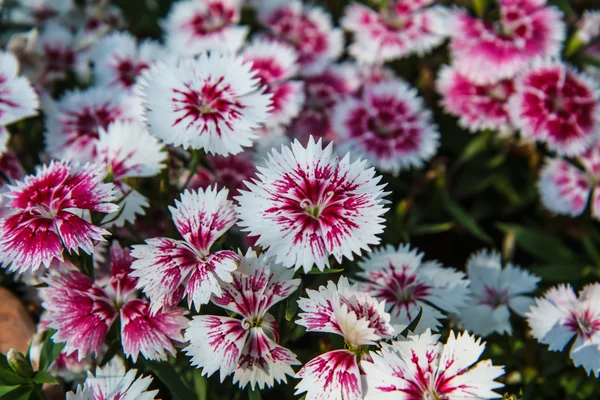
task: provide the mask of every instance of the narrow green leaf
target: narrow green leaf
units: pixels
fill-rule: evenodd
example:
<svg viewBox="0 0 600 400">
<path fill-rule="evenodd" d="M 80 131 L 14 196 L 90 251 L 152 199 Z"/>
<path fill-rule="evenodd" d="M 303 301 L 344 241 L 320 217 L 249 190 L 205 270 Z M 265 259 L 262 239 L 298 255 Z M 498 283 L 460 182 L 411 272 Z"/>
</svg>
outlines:
<svg viewBox="0 0 600 400">
<path fill-rule="evenodd" d="M 0 386 L 0 399 L 7 395 L 8 393 L 12 392 L 21 387 L 20 385 L 13 385 L 9 386 Z"/>
<path fill-rule="evenodd" d="M 41 384 L 48 383 L 53 385 L 58 384 L 58 383 L 54 377 L 48 373 L 43 371 L 37 371 L 33 377 L 33 381 L 39 384 Z"/>
<path fill-rule="evenodd" d="M 468 231 L 474 236 L 485 242 L 489 244 L 494 243 L 490 236 L 485 233 L 474 218 L 470 215 L 456 203 L 449 199 L 445 205 L 446 209 L 451 216 L 458 222 Z"/>
<path fill-rule="evenodd" d="M 27 383 L 28 381 L 27 379 L 20 376 L 16 373 L 9 369 L 0 369 L 0 386 L 5 386 L 19 385 Z"/>
<path fill-rule="evenodd" d="M 506 233 L 513 232 L 515 236 L 515 241 L 518 247 L 537 259 L 546 261 L 557 264 L 557 261 L 564 260 L 572 264 L 575 254 L 558 238 L 536 228 L 530 228 L 514 224 L 509 224 L 497 223 L 496 227 Z"/>
<path fill-rule="evenodd" d="M 30 385 L 26 385 L 24 386 L 20 386 L 15 389 L 4 394 L 0 396 L 0 400 L 30 400 L 33 391 L 33 387 Z"/>
<path fill-rule="evenodd" d="M 444 232 L 452 229 L 455 225 L 455 223 L 451 221 L 447 222 L 438 223 L 430 224 L 424 224 L 418 225 L 412 229 L 410 233 L 414 235 L 423 235 L 434 234 Z"/>
<path fill-rule="evenodd" d="M 474 10 L 479 17 L 483 18 L 487 10 L 489 4 L 489 0 L 474 0 L 473 2 L 473 6 Z"/>
<path fill-rule="evenodd" d="M 585 267 L 585 265 L 569 263 L 552 263 L 554 264 L 532 265 L 529 267 L 530 271 L 536 275 L 540 276 L 544 281 L 551 282 L 572 282 L 572 283 L 580 281 L 583 277 L 582 271 Z"/>
<path fill-rule="evenodd" d="M 338 269 L 330 268 L 326 268 L 322 271 L 315 267 L 307 274 L 317 275 L 328 274 L 338 273 L 344 271 L 344 269 L 342 268 L 336 268 Z"/>
<path fill-rule="evenodd" d="M 208 400 L 207 392 L 208 394 L 208 382 L 206 377 L 202 376 L 199 369 L 194 369 L 193 375 L 194 387 L 196 395 L 197 400 Z"/>
<path fill-rule="evenodd" d="M 464 163 L 470 160 L 477 155 L 489 148 L 490 140 L 492 136 L 492 131 L 483 131 L 483 132 L 476 134 L 469 142 L 455 163 L 456 167 L 457 166 Z"/>
<path fill-rule="evenodd" d="M 52 363 L 53 363 L 65 346 L 65 343 L 55 343 L 51 338 L 56 332 L 56 330 L 48 330 L 43 345 L 40 356 L 39 371 L 46 371 Z"/>
<path fill-rule="evenodd" d="M 286 321 L 291 321 L 296 314 L 298 306 L 297 302 L 303 290 L 303 286 L 302 281 L 297 290 L 289 296 L 286 302 L 285 317 Z"/>
<path fill-rule="evenodd" d="M 148 364 L 149 367 L 156 376 L 167 386 L 171 393 L 173 399 L 178 400 L 189 400 L 196 397 L 182 379 L 181 375 L 176 372 L 171 364 L 164 362 L 153 362 Z"/>
<path fill-rule="evenodd" d="M 248 388 L 248 399 L 251 400 L 261 400 L 262 398 L 260 390 L 257 387 L 257 390 L 252 390 L 249 386 Z"/>
</svg>

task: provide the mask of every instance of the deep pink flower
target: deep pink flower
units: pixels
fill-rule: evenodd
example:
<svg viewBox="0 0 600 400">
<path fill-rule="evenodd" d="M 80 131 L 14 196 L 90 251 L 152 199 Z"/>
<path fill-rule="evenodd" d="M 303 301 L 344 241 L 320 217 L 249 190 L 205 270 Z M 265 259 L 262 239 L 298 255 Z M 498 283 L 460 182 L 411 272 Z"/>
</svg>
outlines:
<svg viewBox="0 0 600 400">
<path fill-rule="evenodd" d="M 439 143 L 439 133 L 437 127 L 433 122 L 431 114 L 413 88 L 400 79 L 384 82 L 365 88 L 361 98 L 348 98 L 335 106 L 332 119 L 332 125 L 338 139 L 338 144 L 343 152 L 349 151 L 367 159 L 373 165 L 383 171 L 397 172 L 402 169 L 421 166 L 436 154 Z"/>
<path fill-rule="evenodd" d="M 600 89 L 597 83 L 583 74 L 575 71 L 562 62 L 556 61 L 537 61 L 521 74 L 516 81 L 516 91 L 509 101 L 510 114 L 514 125 L 520 129 L 523 136 L 546 143 L 548 148 L 562 155 L 572 156 L 581 154 L 600 138 Z"/>
<path fill-rule="evenodd" d="M 90 255 L 93 251 L 94 241 L 103 241 L 108 232 L 80 217 L 78 211 L 94 211 L 106 213 L 116 210 L 116 206 L 109 201 L 114 200 L 112 184 L 102 184 L 106 174 L 101 166 L 87 166 L 81 167 L 62 162 L 53 162 L 38 169 L 36 175 L 30 176 L 10 187 L 10 191 L 4 195 L 10 199 L 7 206 L 13 210 L 13 214 L 0 220 L 0 259 L 6 267 L 16 271 L 37 270 L 42 263 L 47 268 L 54 259 L 63 261 L 63 251 L 78 253 L 79 248 Z"/>
<path fill-rule="evenodd" d="M 339 28 L 334 28 L 329 14 L 320 7 L 304 5 L 300 0 L 292 0 L 288 2 L 283 2 L 276 8 L 267 10 L 261 17 L 262 22 L 276 37 L 293 45 L 299 53 L 299 63 L 303 72 L 307 72 L 319 70 L 339 57 L 343 50 L 343 33 Z"/>
<path fill-rule="evenodd" d="M 495 23 L 472 17 L 464 11 L 456 11 L 451 28 L 451 50 L 455 67 L 472 81 L 482 84 L 491 83 L 504 79 L 512 78 L 535 58 L 558 56 L 565 36 L 565 27 L 560 11 L 554 7 L 546 6 L 546 0 L 500 0 L 500 21 Z"/>
<path fill-rule="evenodd" d="M 254 391 L 256 385 L 262 390 L 265 386 L 272 387 L 275 382 L 286 382 L 286 375 L 294 376 L 291 366 L 299 364 L 294 354 L 289 350 L 277 344 L 279 336 L 276 320 L 268 311 L 272 306 L 291 295 L 299 287 L 300 279 L 292 279 L 293 271 L 268 263 L 264 255 L 258 256 L 250 249 L 243 258 L 238 270 L 233 273 L 233 281 L 222 286 L 222 295 L 213 297 L 213 303 L 241 316 L 242 320 L 233 318 L 208 315 L 194 317 L 185 333 L 185 340 L 191 343 L 184 351 L 191 356 L 191 364 L 202 368 L 202 374 L 210 376 L 219 369 L 221 383 L 228 374 L 234 373 L 233 381 L 243 388 L 249 383 Z"/>
<path fill-rule="evenodd" d="M 455 66 L 445 66 L 440 70 L 437 81 L 437 90 L 442 96 L 441 104 L 447 112 L 459 118 L 459 124 L 464 128 L 474 132 L 486 129 L 495 130 L 505 133 L 511 132 L 512 128 L 509 115 L 508 100 L 514 92 L 514 79 L 507 79 L 487 84 L 478 84 L 472 81 Z"/>
<path fill-rule="evenodd" d="M 354 41 L 350 46 L 349 51 L 358 61 L 368 63 L 383 62 L 407 56 L 411 54 L 423 55 L 439 45 L 444 41 L 447 35 L 446 29 L 448 22 L 448 11 L 440 6 L 429 7 L 435 0 L 397 0 L 391 2 L 387 9 L 378 12 L 360 4 L 351 4 L 346 9 L 342 24 L 345 29 L 354 33 Z"/>
<path fill-rule="evenodd" d="M 210 248 L 215 241 L 234 225 L 236 219 L 232 201 L 228 200 L 228 189 L 217 191 L 216 187 L 192 192 L 186 190 L 181 196 L 181 200 L 175 202 L 175 207 L 170 207 L 173 220 L 184 241 L 167 238 L 155 238 L 147 240 L 145 245 L 133 246 L 132 256 L 137 259 L 131 267 L 135 270 L 131 275 L 139 279 L 138 287 L 151 299 L 151 312 L 155 313 L 162 309 L 168 309 L 179 303 L 185 295 L 198 311 L 201 305 L 209 302 L 212 295 L 220 296 L 222 292 L 221 287 L 222 282 L 229 282 L 233 279 L 231 274 L 236 268 L 240 260 L 237 254 L 228 250 L 209 253 Z"/>
</svg>

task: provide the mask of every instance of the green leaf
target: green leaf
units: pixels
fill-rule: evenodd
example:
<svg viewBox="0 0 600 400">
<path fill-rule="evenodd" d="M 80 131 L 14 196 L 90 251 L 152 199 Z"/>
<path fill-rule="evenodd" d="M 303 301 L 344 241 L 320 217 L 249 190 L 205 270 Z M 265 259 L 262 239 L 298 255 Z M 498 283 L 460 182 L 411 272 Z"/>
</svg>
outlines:
<svg viewBox="0 0 600 400">
<path fill-rule="evenodd" d="M 11 370 L 7 369 L 0 369 L 0 386 L 5 386 L 20 385 L 29 382 L 27 379 L 20 376 L 16 373 Z"/>
<path fill-rule="evenodd" d="M 434 234 L 444 232 L 452 229 L 455 225 L 455 223 L 451 221 L 439 223 L 429 224 L 424 224 L 418 225 L 411 230 L 411 234 L 416 235 L 423 235 Z"/>
<path fill-rule="evenodd" d="M 43 345 L 40 356 L 39 371 L 46 371 L 49 367 L 55 360 L 64 348 L 66 344 L 64 343 L 55 343 L 51 338 L 56 332 L 56 330 L 48 330 L 48 331 L 44 340 Z"/>
<path fill-rule="evenodd" d="M 43 371 L 37 371 L 33 377 L 32 380 L 38 384 L 42 384 L 46 383 L 54 385 L 58 383 L 54 377 L 48 373 Z"/>
<path fill-rule="evenodd" d="M 262 398 L 260 390 L 252 390 L 249 386 L 248 388 L 248 399 L 251 400 L 261 400 Z"/>
<path fill-rule="evenodd" d="M 518 225 L 498 223 L 496 227 L 506 233 L 513 232 L 515 236 L 515 240 L 518 247 L 537 259 L 547 261 L 556 265 L 557 261 L 564 260 L 572 263 L 575 256 L 559 239 L 537 228 L 530 228 Z"/>
<path fill-rule="evenodd" d="M 479 225 L 476 220 L 463 209 L 456 203 L 449 198 L 445 205 L 446 209 L 451 216 L 458 222 L 468 231 L 474 236 L 485 242 L 489 244 L 494 243 L 490 236 L 487 235 Z"/>
<path fill-rule="evenodd" d="M 7 394 L 12 392 L 21 387 L 21 385 L 14 385 L 10 386 L 0 386 L 0 399 L 7 395 Z"/>
<path fill-rule="evenodd" d="M 193 373 L 194 389 L 196 396 L 197 400 L 208 400 L 207 392 L 208 394 L 208 382 L 206 377 L 202 376 L 200 369 L 194 369 Z"/>
<path fill-rule="evenodd" d="M 419 312 L 417 315 L 409 324 L 400 334 L 401 335 L 405 337 L 407 337 L 408 333 L 410 332 L 414 332 L 416 329 L 419 323 L 422 316 L 423 310 L 423 309 L 420 305 L 419 308 Z"/>
<path fill-rule="evenodd" d="M 455 163 L 455 167 L 466 162 L 470 160 L 477 155 L 481 153 L 490 147 L 490 140 L 493 133 L 490 131 L 484 131 L 474 135 L 467 145 L 464 149 L 460 156 Z"/>
<path fill-rule="evenodd" d="M 34 388 L 30 385 L 26 385 L 24 386 L 19 386 L 15 389 L 8 392 L 0 396 L 0 400 L 29 400 L 31 396 Z"/>
<path fill-rule="evenodd" d="M 477 15 L 478 16 L 482 18 L 484 17 L 485 13 L 487 10 L 489 4 L 489 0 L 474 0 L 473 3 L 473 7 Z"/>
<path fill-rule="evenodd" d="M 551 282 L 564 282 L 568 281 L 573 283 L 582 280 L 583 276 L 582 270 L 586 267 L 585 265 L 569 263 L 551 263 L 553 264 L 535 265 L 530 265 L 529 270 L 533 273 L 541 277 L 544 281 Z"/>
<path fill-rule="evenodd" d="M 173 399 L 178 400 L 189 400 L 196 397 L 182 379 L 181 375 L 175 371 L 172 365 L 166 362 L 154 362 L 147 364 L 152 371 L 167 387 L 170 391 Z"/>
<path fill-rule="evenodd" d="M 286 302 L 285 317 L 286 321 L 291 321 L 296 314 L 298 306 L 297 302 L 303 290 L 302 280 L 297 290 L 289 296 Z"/>
<path fill-rule="evenodd" d="M 310 271 L 309 270 L 308 274 L 317 275 L 327 274 L 331 274 L 338 273 L 344 271 L 344 268 L 336 268 L 338 269 L 330 268 L 326 268 L 322 271 L 315 267 Z"/>
</svg>

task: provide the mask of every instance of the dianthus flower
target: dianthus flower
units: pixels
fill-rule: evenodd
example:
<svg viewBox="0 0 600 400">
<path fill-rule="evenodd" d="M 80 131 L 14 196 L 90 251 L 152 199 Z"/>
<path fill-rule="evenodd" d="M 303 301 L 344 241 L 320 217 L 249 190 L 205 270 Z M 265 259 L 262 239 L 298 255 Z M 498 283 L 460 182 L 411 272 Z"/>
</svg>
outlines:
<svg viewBox="0 0 600 400">
<path fill-rule="evenodd" d="M 172 52 L 183 55 L 196 55 L 208 51 L 236 51 L 242 47 L 248 33 L 248 27 L 235 25 L 240 19 L 241 0 L 207 0 L 201 1 L 187 0 L 174 3 L 164 23 L 167 48 Z"/>
<path fill-rule="evenodd" d="M 332 119 L 332 126 L 337 136 L 342 153 L 348 151 L 365 158 L 373 165 L 383 171 L 397 172 L 403 169 L 421 166 L 436 154 L 439 143 L 439 132 L 432 119 L 431 113 L 413 88 L 400 79 L 388 81 L 365 88 L 360 98 L 348 98 L 335 106 Z"/>
<path fill-rule="evenodd" d="M 376 176 L 373 168 L 367 168 L 366 161 L 357 160 L 351 164 L 349 154 L 341 160 L 333 154 L 332 144 L 323 150 L 321 141 L 317 142 L 311 137 L 305 149 L 297 140 L 289 147 L 283 145 L 280 152 L 274 149 L 255 180 L 246 183 L 248 190 L 240 190 L 241 195 L 236 198 L 239 203 L 237 210 L 240 220 L 238 225 L 251 236 L 258 236 L 257 245 L 265 247 L 267 257 L 275 257 L 276 261 L 289 268 L 302 269 L 307 273 L 315 264 L 320 271 L 329 265 L 329 256 L 333 255 L 339 263 L 345 257 L 352 260 L 354 253 L 360 254 L 362 250 L 369 251 L 369 246 L 380 242 L 378 236 L 383 230 L 383 215 L 386 210 L 383 203 L 383 185 L 377 185 L 382 177 Z"/>
<path fill-rule="evenodd" d="M 213 253 L 208 252 L 214 242 L 235 224 L 236 219 L 232 201 L 228 200 L 228 189 L 217 191 L 216 187 L 206 190 L 186 191 L 181 195 L 181 201 L 175 201 L 175 207 L 169 207 L 176 227 L 184 240 L 177 240 L 169 238 L 155 238 L 146 240 L 146 245 L 133 246 L 132 256 L 137 259 L 132 266 L 133 271 L 132 276 L 139 278 L 138 285 L 151 300 L 152 313 L 175 306 L 186 296 L 198 311 L 201 305 L 209 302 L 212 295 L 222 296 L 222 282 L 232 282 L 232 274 L 240 260 L 238 255 L 231 251 L 220 251 Z"/>
<path fill-rule="evenodd" d="M 242 57 L 213 53 L 209 55 L 203 54 L 196 59 L 186 59 L 175 62 L 158 62 L 145 73 L 139 88 L 139 93 L 147 109 L 146 115 L 151 133 L 169 144 L 197 149 L 202 148 L 209 153 L 224 155 L 240 153 L 244 147 L 249 147 L 257 136 L 256 129 L 268 121 L 271 101 L 271 95 L 264 93 L 265 87 L 259 88 L 260 81 L 252 70 L 252 62 L 244 63 Z"/>
<path fill-rule="evenodd" d="M 459 309 L 466 305 L 469 291 L 467 287 L 469 282 L 463 273 L 450 268 L 445 268 L 435 261 L 423 262 L 424 253 L 419 253 L 417 249 L 411 250 L 409 245 L 403 245 L 396 249 L 389 244 L 387 247 L 375 250 L 358 264 L 364 271 L 357 274 L 364 280 L 359 283 L 359 287 L 371 296 L 381 300 L 385 300 L 386 310 L 391 314 L 393 326 L 399 333 L 410 324 L 421 312 L 421 316 L 415 332 L 420 333 L 430 328 L 437 332 L 442 325 L 440 319 L 446 318 L 447 314 L 458 313 Z"/>
<path fill-rule="evenodd" d="M 186 311 L 179 307 L 153 314 L 150 313 L 150 305 L 148 301 L 135 298 L 136 279 L 131 276 L 131 266 L 133 259 L 127 249 L 122 249 L 115 241 L 111 248 L 111 267 L 109 279 L 102 286 L 87 276 L 74 269 L 60 274 L 52 274 L 43 280 L 49 285 L 43 292 L 44 301 L 43 306 L 47 311 L 43 318 L 49 327 L 58 330 L 52 337 L 53 342 L 66 342 L 64 351 L 67 355 L 77 352 L 79 361 L 90 353 L 98 353 L 112 324 L 120 316 L 121 343 L 125 354 L 135 362 L 140 353 L 147 359 L 167 360 L 167 353 L 175 355 L 174 343 L 183 342 L 182 331 L 188 321 L 184 315 Z"/>
<path fill-rule="evenodd" d="M 278 7 L 268 8 L 260 18 L 263 24 L 279 39 L 287 42 L 294 46 L 298 53 L 299 57 L 298 61 L 303 72 L 309 72 L 318 71 L 339 57 L 343 50 L 343 31 L 333 27 L 330 15 L 321 7 L 305 5 L 299 0 L 292 0 L 287 2 L 281 2 Z"/>
<path fill-rule="evenodd" d="M 300 364 L 294 353 L 278 344 L 279 332 L 276 320 L 268 311 L 272 306 L 290 296 L 299 287 L 300 279 L 292 279 L 293 271 L 267 262 L 264 255 L 258 256 L 250 249 L 243 258 L 238 268 L 232 275 L 233 280 L 223 285 L 221 295 L 211 298 L 214 304 L 240 316 L 242 319 L 209 315 L 202 315 L 194 317 L 185 333 L 185 340 L 191 344 L 183 350 L 191 357 L 191 364 L 202 369 L 202 375 L 210 376 L 219 369 L 221 383 L 227 375 L 234 373 L 233 382 L 244 388 L 249 383 L 252 389 L 270 387 L 276 382 L 286 382 L 286 375 L 293 376 L 294 372 L 291 366 Z"/>
<path fill-rule="evenodd" d="M 452 330 L 445 344 L 439 342 L 440 335 L 433 334 L 428 330 L 420 335 L 410 335 L 405 339 L 401 338 L 390 345 L 383 343 L 380 351 L 370 353 L 371 360 L 363 360 L 361 364 L 366 378 L 367 390 L 364 400 L 376 400 L 459 399 L 472 400 L 501 398 L 501 395 L 493 391 L 504 385 L 494 380 L 504 373 L 504 367 L 492 365 L 491 360 L 478 361 L 486 345 L 466 332 L 456 335 Z"/>
<path fill-rule="evenodd" d="M 204 158 L 210 169 L 207 169 L 201 166 L 197 167 L 196 174 L 191 178 L 187 188 L 193 190 L 200 188 L 205 189 L 216 184 L 220 187 L 224 187 L 229 189 L 230 196 L 238 196 L 239 190 L 246 187 L 243 181 L 247 181 L 255 175 L 256 169 L 255 165 L 250 155 L 246 153 L 242 153 L 225 157 L 208 155 Z"/>
<path fill-rule="evenodd" d="M 379 12 L 357 3 L 349 5 L 342 20 L 342 25 L 345 29 L 354 33 L 354 41 L 349 48 L 349 53 L 360 62 L 367 63 L 380 63 L 407 56 L 411 54 L 423 55 L 439 45 L 446 39 L 447 33 L 444 28 L 447 24 L 449 13 L 444 7 L 438 6 L 429 7 L 435 0 L 398 0 L 390 2 L 387 8 Z"/>
<path fill-rule="evenodd" d="M 512 121 L 515 126 L 520 129 L 522 135 L 537 141 L 544 142 L 550 150 L 556 151 L 558 154 L 572 156 L 581 154 L 600 138 L 600 87 L 591 79 L 582 73 L 578 72 L 559 61 L 538 61 L 534 63 L 517 78 L 515 88 L 515 93 L 509 101 L 509 108 Z"/>
<path fill-rule="evenodd" d="M 153 61 L 161 57 L 165 51 L 158 43 L 152 40 L 144 40 L 138 44 L 134 36 L 126 32 L 115 32 L 99 40 L 95 45 L 92 51 L 91 59 L 94 64 L 94 70 L 95 84 L 98 86 L 107 86 L 125 90 L 130 90 L 145 69 L 149 68 Z"/>
<path fill-rule="evenodd" d="M 577 38 L 584 44 L 588 44 L 597 37 L 600 36 L 600 11 L 594 11 L 586 10 L 583 14 L 580 20 L 577 25 L 577 29 L 576 34 Z"/>
<path fill-rule="evenodd" d="M 8 139 L 8 135 L 3 126 L 37 114 L 37 110 L 39 107 L 39 100 L 29 81 L 24 77 L 18 77 L 19 65 L 17 59 L 12 53 L 8 52 L 0 51 L 0 130 L 4 131 L 4 136 Z"/>
<path fill-rule="evenodd" d="M 87 378 L 83 384 L 77 386 L 76 393 L 70 392 L 66 393 L 66 400 L 93 400 L 97 399 L 116 400 L 154 400 L 158 394 L 158 390 L 147 391 L 154 378 L 141 376 L 136 378 L 137 370 L 133 369 L 126 372 L 123 362 L 119 359 L 115 357 L 108 363 L 102 367 L 97 367 L 94 375 L 88 371 Z"/>
<path fill-rule="evenodd" d="M 500 21 L 495 23 L 472 17 L 465 11 L 456 11 L 450 31 L 452 37 L 450 45 L 454 66 L 472 81 L 481 84 L 491 83 L 514 76 L 536 58 L 554 57 L 559 55 L 565 34 L 565 27 L 561 13 L 556 7 L 546 6 L 546 0 L 500 0 Z"/>
<path fill-rule="evenodd" d="M 47 268 L 54 259 L 63 261 L 63 251 L 78 253 L 79 248 L 90 255 L 93 251 L 94 241 L 102 241 L 109 232 L 81 218 L 81 212 L 92 211 L 107 213 L 115 211 L 118 207 L 110 202 L 114 200 L 113 185 L 101 183 L 106 175 L 103 167 L 93 165 L 77 166 L 62 162 L 53 162 L 38 169 L 36 174 L 28 176 L 22 181 L 15 183 L 4 196 L 10 199 L 7 205 L 14 212 L 0 220 L 0 261 L 11 270 L 16 271 L 37 270 L 42 263 Z"/>
<path fill-rule="evenodd" d="M 467 264 L 466 268 L 470 283 L 471 298 L 459 314 L 461 320 L 467 330 L 481 336 L 487 336 L 495 332 L 502 334 L 512 334 L 512 327 L 510 321 L 511 310 L 522 317 L 533 303 L 533 299 L 527 295 L 535 290 L 540 279 L 517 266 L 509 263 L 503 269 L 501 257 L 498 253 L 483 250 L 472 255 Z"/>
<path fill-rule="evenodd" d="M 143 110 L 138 99 L 115 88 L 111 89 L 107 88 L 94 87 L 84 91 L 74 90 L 64 95 L 56 105 L 56 109 L 49 110 L 46 120 L 46 130 L 45 135 L 46 147 L 51 156 L 58 159 L 67 159 L 85 162 L 93 159 L 96 154 L 96 147 L 99 137 L 100 129 L 107 129 L 110 124 L 116 121 L 133 122 L 142 122 L 142 116 Z"/>
<path fill-rule="evenodd" d="M 472 81 L 455 66 L 445 66 L 440 70 L 437 81 L 437 90 L 442 96 L 441 103 L 446 112 L 457 117 L 460 126 L 472 132 L 488 129 L 507 133 L 511 132 L 512 128 L 509 113 L 508 100 L 514 92 L 514 79 L 505 79 L 494 83 L 478 84 Z"/>
<path fill-rule="evenodd" d="M 341 277 L 337 284 L 331 281 L 326 286 L 321 286 L 318 291 L 307 289 L 308 298 L 300 298 L 297 303 L 304 312 L 299 314 L 298 325 L 305 326 L 308 332 L 333 333 L 344 337 L 347 349 L 330 351 L 315 358 L 304 365 L 296 375 L 303 380 L 296 386 L 296 394 L 306 392 L 306 400 L 355 400 L 362 399 L 362 391 L 359 361 L 367 353 L 366 346 L 373 345 L 378 341 L 391 338 L 397 333 L 390 324 L 390 316 L 385 310 L 385 302 L 380 303 L 374 298 L 365 293 L 356 285 L 351 286 L 345 277 Z"/>
<path fill-rule="evenodd" d="M 42 29 L 39 37 L 35 43 L 35 52 L 39 56 L 40 64 L 34 66 L 36 72 L 35 76 L 35 80 L 41 84 L 46 85 L 57 80 L 65 79 L 68 73 L 77 69 L 81 74 L 87 71 L 79 69 L 85 67 L 79 53 L 75 49 L 75 38 L 72 32 L 64 25 L 55 21 L 51 21 L 45 25 Z"/>
<path fill-rule="evenodd" d="M 549 351 L 561 351 L 575 338 L 570 351 L 570 356 L 576 367 L 583 366 L 587 373 L 600 377 L 600 284 L 596 283 L 585 286 L 577 298 L 577 296 L 570 285 L 560 285 L 552 288 L 545 293 L 543 297 L 537 299 L 526 315 L 528 323 L 532 330 L 532 334 L 540 343 L 549 345 Z"/>
<path fill-rule="evenodd" d="M 125 180 L 129 178 L 151 177 L 157 175 L 164 166 L 167 156 L 161 143 L 154 137 L 149 134 L 145 126 L 141 123 L 133 123 L 117 121 L 108 126 L 107 130 L 100 129 L 99 139 L 96 148 L 96 159 L 108 166 L 119 198 L 124 197 L 119 205 L 122 209 L 105 217 L 104 222 L 110 221 L 117 226 L 123 226 L 125 222 L 133 223 L 137 215 L 145 215 L 144 209 L 149 206 L 148 199 L 127 184 Z"/>
<path fill-rule="evenodd" d="M 40 26 L 54 19 L 63 17 L 73 10 L 74 6 L 74 0 L 22 0 L 15 4 L 16 9 L 10 9 L 9 18 L 12 23 L 25 24 Z"/>
</svg>

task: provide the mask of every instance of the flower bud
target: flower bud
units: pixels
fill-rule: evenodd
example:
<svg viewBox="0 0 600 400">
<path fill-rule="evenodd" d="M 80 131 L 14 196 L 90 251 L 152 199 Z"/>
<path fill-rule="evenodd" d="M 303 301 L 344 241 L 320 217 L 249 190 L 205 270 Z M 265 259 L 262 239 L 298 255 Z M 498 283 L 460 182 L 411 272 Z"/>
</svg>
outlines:
<svg viewBox="0 0 600 400">
<path fill-rule="evenodd" d="M 33 368 L 29 360 L 20 352 L 13 348 L 11 348 L 6 355 L 8 363 L 13 371 L 17 373 L 20 376 L 26 378 L 32 378 L 34 374 Z"/>
</svg>

